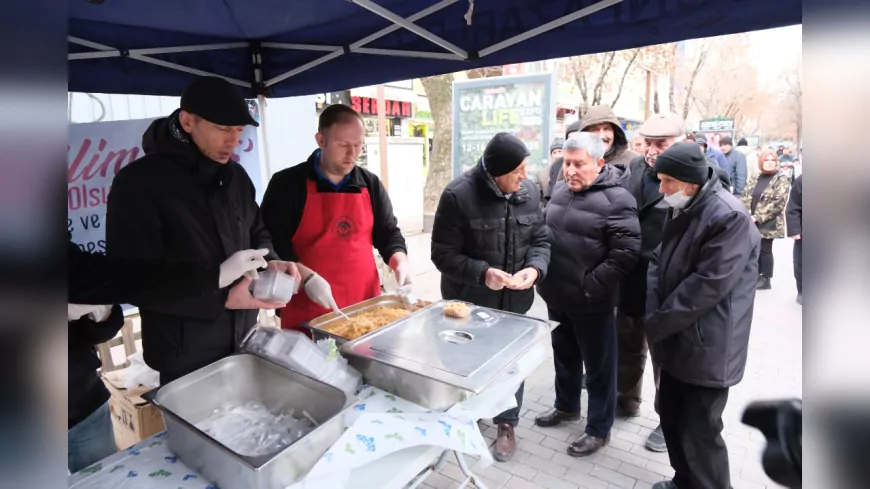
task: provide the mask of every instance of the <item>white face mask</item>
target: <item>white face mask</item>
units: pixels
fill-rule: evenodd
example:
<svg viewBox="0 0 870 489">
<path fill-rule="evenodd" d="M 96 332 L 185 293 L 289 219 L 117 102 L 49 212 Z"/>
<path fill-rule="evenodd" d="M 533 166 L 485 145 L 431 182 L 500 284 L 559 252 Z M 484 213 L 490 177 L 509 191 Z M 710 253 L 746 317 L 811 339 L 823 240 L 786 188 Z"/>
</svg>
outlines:
<svg viewBox="0 0 870 489">
<path fill-rule="evenodd" d="M 687 185 L 685 185 L 682 189 L 672 194 L 668 195 L 664 197 L 665 202 L 670 205 L 673 209 L 679 210 L 685 207 L 688 203 L 691 200 L 692 196 L 688 196 L 683 193 Z"/>
</svg>

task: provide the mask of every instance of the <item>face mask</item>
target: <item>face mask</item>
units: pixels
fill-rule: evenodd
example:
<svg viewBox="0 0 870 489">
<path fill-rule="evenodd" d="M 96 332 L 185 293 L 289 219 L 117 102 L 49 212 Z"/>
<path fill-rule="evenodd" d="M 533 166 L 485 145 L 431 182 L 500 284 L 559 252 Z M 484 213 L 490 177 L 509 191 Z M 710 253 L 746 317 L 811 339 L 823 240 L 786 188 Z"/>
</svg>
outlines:
<svg viewBox="0 0 870 489">
<path fill-rule="evenodd" d="M 683 194 L 686 187 L 685 185 L 681 190 L 671 194 L 664 197 L 665 202 L 675 209 L 679 210 L 686 206 L 692 197 Z"/>
</svg>

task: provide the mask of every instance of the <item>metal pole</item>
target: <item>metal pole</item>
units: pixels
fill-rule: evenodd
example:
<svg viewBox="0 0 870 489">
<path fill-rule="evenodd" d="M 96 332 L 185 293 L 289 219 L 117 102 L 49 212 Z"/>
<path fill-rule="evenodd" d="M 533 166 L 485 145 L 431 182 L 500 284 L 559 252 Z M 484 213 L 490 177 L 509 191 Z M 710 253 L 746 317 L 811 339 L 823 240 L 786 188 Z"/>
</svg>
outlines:
<svg viewBox="0 0 870 489">
<path fill-rule="evenodd" d="M 646 74 L 645 99 L 645 108 L 644 121 L 648 120 L 650 116 L 651 92 L 651 71 L 647 69 Z"/>
<path fill-rule="evenodd" d="M 387 135 L 386 112 L 385 87 L 382 83 L 377 86 L 377 101 L 379 146 L 380 158 L 380 177 L 383 183 L 385 190 L 389 193 L 389 176 L 387 150 Z"/>
</svg>

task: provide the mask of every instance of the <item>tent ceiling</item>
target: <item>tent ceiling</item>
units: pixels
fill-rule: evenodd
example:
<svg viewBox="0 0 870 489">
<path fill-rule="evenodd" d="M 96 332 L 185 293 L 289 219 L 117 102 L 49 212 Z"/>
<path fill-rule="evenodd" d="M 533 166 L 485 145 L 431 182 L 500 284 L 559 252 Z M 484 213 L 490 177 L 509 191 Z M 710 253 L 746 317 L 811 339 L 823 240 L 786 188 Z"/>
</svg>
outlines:
<svg viewBox="0 0 870 489">
<path fill-rule="evenodd" d="M 144 2 L 125 0 L 69 0 L 69 91 L 178 95 L 196 74 L 216 74 L 244 87 L 246 95 L 290 96 L 325 92 L 474 68 L 615 50 L 797 24 L 801 22 L 801 0 L 305 0 L 151 0 Z"/>
</svg>

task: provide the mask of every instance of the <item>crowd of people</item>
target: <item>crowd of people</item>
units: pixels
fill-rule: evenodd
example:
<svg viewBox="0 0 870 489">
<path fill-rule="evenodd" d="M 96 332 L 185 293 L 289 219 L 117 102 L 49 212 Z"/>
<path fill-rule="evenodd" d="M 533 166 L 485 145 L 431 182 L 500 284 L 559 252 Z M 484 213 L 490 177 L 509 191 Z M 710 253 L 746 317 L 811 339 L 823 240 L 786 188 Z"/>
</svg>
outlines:
<svg viewBox="0 0 870 489">
<path fill-rule="evenodd" d="M 795 240 L 795 274 L 801 303 L 801 179 L 783 169 L 789 153 L 764 150 L 755 157 L 725 137 L 719 141 L 722 153 L 708 146 L 703 135 L 687 133 L 683 119 L 667 113 L 651 116 L 630 142 L 610 106 L 594 106 L 551 147 L 552 162 L 532 180 L 527 179 L 528 149 L 516 136 L 500 132 L 487 145 L 476 166 L 450 183 L 440 197 L 433 227 L 431 259 L 441 274 L 441 297 L 520 314 L 528 313 L 538 291 L 557 327 L 553 330 L 556 396 L 553 409 L 535 418 L 536 425 L 550 427 L 581 418 L 581 388 L 589 396 L 586 432 L 571 444 L 567 453 L 583 458 L 607 446 L 615 418 L 639 416 L 647 354 L 652 354 L 660 426 L 648 437 L 649 450 L 668 451 L 675 477 L 654 488 L 729 487 L 728 454 L 720 431 L 729 389 L 743 377 L 756 290 L 769 289 L 773 270 L 772 241 L 787 236 Z M 114 336 L 123 324 L 120 302 L 140 307 L 144 359 L 165 384 L 236 352 L 261 309 L 278 309 L 284 329 L 298 329 L 302 322 L 381 294 L 372 247 L 389 263 L 401 287 L 412 282 L 407 248 L 387 193 L 377 176 L 356 165 L 365 139 L 361 115 L 345 105 L 332 105 L 320 114 L 315 150 L 307 161 L 273 175 L 260 207 L 246 171 L 230 159 L 245 125 L 257 125 L 239 92 L 223 79 L 205 77 L 188 86 L 175 113 L 155 121 L 142 137 L 145 156 L 122 169 L 115 178 L 107 209 L 107 255 L 88 255 L 69 243 L 69 469 L 72 473 L 115 452 L 105 390 L 95 370 L 101 365 L 93 346 Z M 266 303 L 251 296 L 250 283 L 263 267 L 289 274 L 299 281 L 302 290 L 286 304 Z M 518 448 L 515 433 L 523 398 L 523 385 L 516 393 L 517 406 L 494 418 L 499 432 L 493 449 L 496 460 L 509 461 Z"/>
<path fill-rule="evenodd" d="M 652 356 L 656 392 L 655 409 L 662 423 L 648 436 L 647 449 L 668 453 L 676 476 L 652 486 L 656 488 L 730 488 L 727 450 L 722 435 L 722 416 L 730 388 L 741 381 L 745 369 L 756 291 L 769 289 L 773 270 L 772 241 L 787 235 L 795 240 L 795 272 L 800 296 L 800 176 L 793 182 L 772 150 L 753 155 L 744 140 L 719 139 L 720 151 L 709 146 L 703 134 L 686 132 L 684 120 L 673 114 L 654 114 L 629 142 L 611 108 L 603 105 L 590 108 L 583 120 L 569 125 L 565 137 L 550 146 L 551 162 L 530 181 L 526 180 L 528 152 L 521 141 L 508 133 L 497 134 L 488 144 L 476 167 L 450 183 L 440 198 L 432 234 L 432 260 L 441 274 L 442 296 L 517 313 L 526 313 L 532 305 L 535 288 L 547 305 L 549 318 L 559 325 L 552 331 L 556 397 L 553 409 L 536 417 L 535 424 L 545 428 L 581 419 L 581 388 L 589 391 L 586 430 L 566 450 L 577 458 L 594 454 L 607 445 L 615 418 L 640 415 L 642 380 L 649 352 Z M 518 448 L 515 433 L 523 388 L 516 393 L 517 407 L 493 419 L 499 428 L 493 454 L 498 461 L 510 460 Z"/>
</svg>

